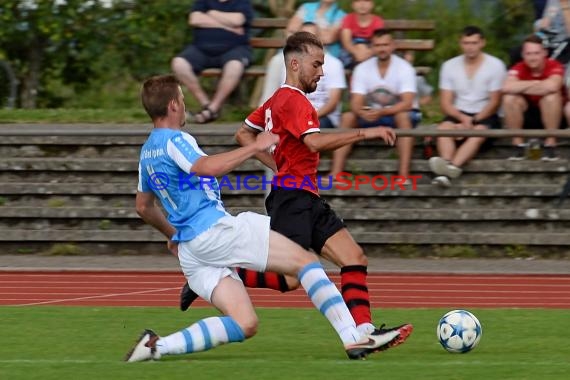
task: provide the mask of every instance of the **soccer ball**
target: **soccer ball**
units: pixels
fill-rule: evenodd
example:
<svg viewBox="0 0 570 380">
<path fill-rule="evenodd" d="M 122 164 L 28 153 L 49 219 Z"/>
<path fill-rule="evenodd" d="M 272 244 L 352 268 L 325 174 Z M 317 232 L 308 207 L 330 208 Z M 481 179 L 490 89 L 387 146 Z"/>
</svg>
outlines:
<svg viewBox="0 0 570 380">
<path fill-rule="evenodd" d="M 471 313 L 465 310 L 452 310 L 445 314 L 440 320 L 437 327 L 437 337 L 443 348 L 452 353 L 465 353 L 470 351 L 478 345 L 482 334 L 482 328 L 478 319 Z"/>
</svg>

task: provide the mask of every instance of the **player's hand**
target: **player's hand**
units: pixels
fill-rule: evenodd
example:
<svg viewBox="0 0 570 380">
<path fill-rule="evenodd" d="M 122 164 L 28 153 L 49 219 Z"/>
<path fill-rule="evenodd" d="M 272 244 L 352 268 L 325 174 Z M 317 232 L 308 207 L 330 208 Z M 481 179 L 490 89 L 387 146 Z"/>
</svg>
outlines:
<svg viewBox="0 0 570 380">
<path fill-rule="evenodd" d="M 178 257 L 178 243 L 173 242 L 172 240 L 168 240 L 167 245 L 168 250 L 176 257 Z"/>
<path fill-rule="evenodd" d="M 259 151 L 266 151 L 273 147 L 273 148 L 278 144 L 279 140 L 279 136 L 270 132 L 265 131 L 267 132 L 262 132 L 257 135 L 256 138 L 256 144 Z"/>
<path fill-rule="evenodd" d="M 372 138 L 380 138 L 384 140 L 384 142 L 391 146 L 395 145 L 396 139 L 396 135 L 395 131 L 391 128 L 383 127 L 376 127 L 372 128 L 364 129 L 365 136 L 368 137 L 368 132 L 372 133 Z"/>
</svg>

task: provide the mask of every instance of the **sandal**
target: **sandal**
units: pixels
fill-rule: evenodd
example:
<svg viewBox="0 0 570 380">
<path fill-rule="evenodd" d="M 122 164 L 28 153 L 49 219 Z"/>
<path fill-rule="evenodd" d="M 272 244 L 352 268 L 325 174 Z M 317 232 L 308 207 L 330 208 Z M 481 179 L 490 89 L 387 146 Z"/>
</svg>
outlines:
<svg viewBox="0 0 570 380">
<path fill-rule="evenodd" d="M 205 105 L 202 110 L 198 113 L 193 115 L 193 121 L 198 124 L 204 124 L 209 123 L 214 121 L 219 117 L 219 113 L 214 111 L 209 108 L 209 105 Z"/>
</svg>

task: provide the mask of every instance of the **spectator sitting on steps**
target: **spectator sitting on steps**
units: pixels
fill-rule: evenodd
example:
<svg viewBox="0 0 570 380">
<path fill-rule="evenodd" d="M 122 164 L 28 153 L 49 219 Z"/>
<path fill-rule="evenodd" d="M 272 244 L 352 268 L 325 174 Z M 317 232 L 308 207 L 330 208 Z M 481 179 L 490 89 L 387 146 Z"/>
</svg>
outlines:
<svg viewBox="0 0 570 380">
<path fill-rule="evenodd" d="M 501 88 L 507 72 L 504 63 L 497 58 L 483 52 L 485 45 L 485 38 L 482 30 L 475 26 L 468 26 L 463 29 L 460 40 L 460 46 L 463 54 L 447 61 L 442 65 L 439 84 L 440 92 L 440 105 L 445 117 L 442 123 L 438 125 L 438 130 L 475 130 L 496 129 L 501 128 L 497 112 L 501 102 Z M 437 142 L 437 150 L 440 157 L 432 157 L 429 161 L 431 171 L 436 175 L 432 183 L 448 188 L 451 184 L 450 179 L 458 177 L 462 172 L 461 167 L 475 156 L 486 139 L 482 137 L 473 137 L 457 139 L 450 137 L 438 137 Z"/>
<path fill-rule="evenodd" d="M 522 51 L 523 61 L 516 64 L 510 69 L 502 90 L 504 94 L 503 101 L 506 126 L 511 129 L 534 129 L 542 127 L 548 130 L 555 130 L 560 128 L 562 121 L 562 112 L 565 101 L 565 94 L 563 88 L 564 67 L 557 61 L 547 57 L 547 51 L 543 46 L 541 38 L 535 35 L 531 35 L 524 40 Z M 542 160 L 558 160 L 556 152 L 556 138 L 550 137 L 545 139 Z M 522 137 L 514 137 L 512 141 L 516 148 L 516 153 L 508 159 L 515 160 L 523 160 L 526 156 L 526 146 Z"/>
<path fill-rule="evenodd" d="M 178 80 L 185 86 L 199 103 L 202 109 L 196 114 L 188 114 L 190 121 L 200 124 L 208 123 L 217 119 L 221 108 L 225 100 L 237 86 L 246 68 L 252 62 L 252 49 L 249 43 L 249 30 L 253 15 L 253 10 L 249 0 L 238 1 L 228 0 L 195 0 L 189 15 L 188 24 L 194 28 L 193 37 L 193 43 L 186 46 L 184 50 L 171 61 L 171 67 Z M 206 68 L 222 68 L 222 73 L 215 92 L 211 99 L 201 86 L 197 76 Z"/>
</svg>

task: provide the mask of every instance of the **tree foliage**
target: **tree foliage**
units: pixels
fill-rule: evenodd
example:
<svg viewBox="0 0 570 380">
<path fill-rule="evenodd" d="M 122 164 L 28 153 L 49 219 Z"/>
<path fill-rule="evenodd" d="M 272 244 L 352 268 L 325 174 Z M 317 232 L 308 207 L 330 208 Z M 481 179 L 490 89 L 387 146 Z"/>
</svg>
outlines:
<svg viewBox="0 0 570 380">
<path fill-rule="evenodd" d="M 170 71 L 169 61 L 191 38 L 191 30 L 186 23 L 191 1 L 161 0 L 2 0 L 0 7 L 0 55 L 10 62 L 20 81 L 20 106 L 24 108 L 70 106 L 123 106 L 132 99 L 132 89 L 140 79 L 148 75 Z M 385 18 L 434 19 L 437 24 L 436 31 L 431 34 L 436 41 L 435 50 L 418 55 L 416 64 L 432 66 L 435 76 L 443 61 L 459 53 L 457 41 L 459 31 L 467 24 L 477 24 L 487 32 L 488 52 L 506 59 L 509 49 L 517 44 L 532 28 L 532 9 L 530 0 L 401 0 L 399 1 L 375 1 L 375 12 Z M 290 3 L 286 0 L 252 0 L 257 15 L 270 17 L 270 4 Z M 340 0 L 339 4 L 347 12 L 351 12 L 351 0 Z M 296 8 L 306 1 L 296 1 Z M 433 83 L 437 78 L 431 77 Z"/>
</svg>

